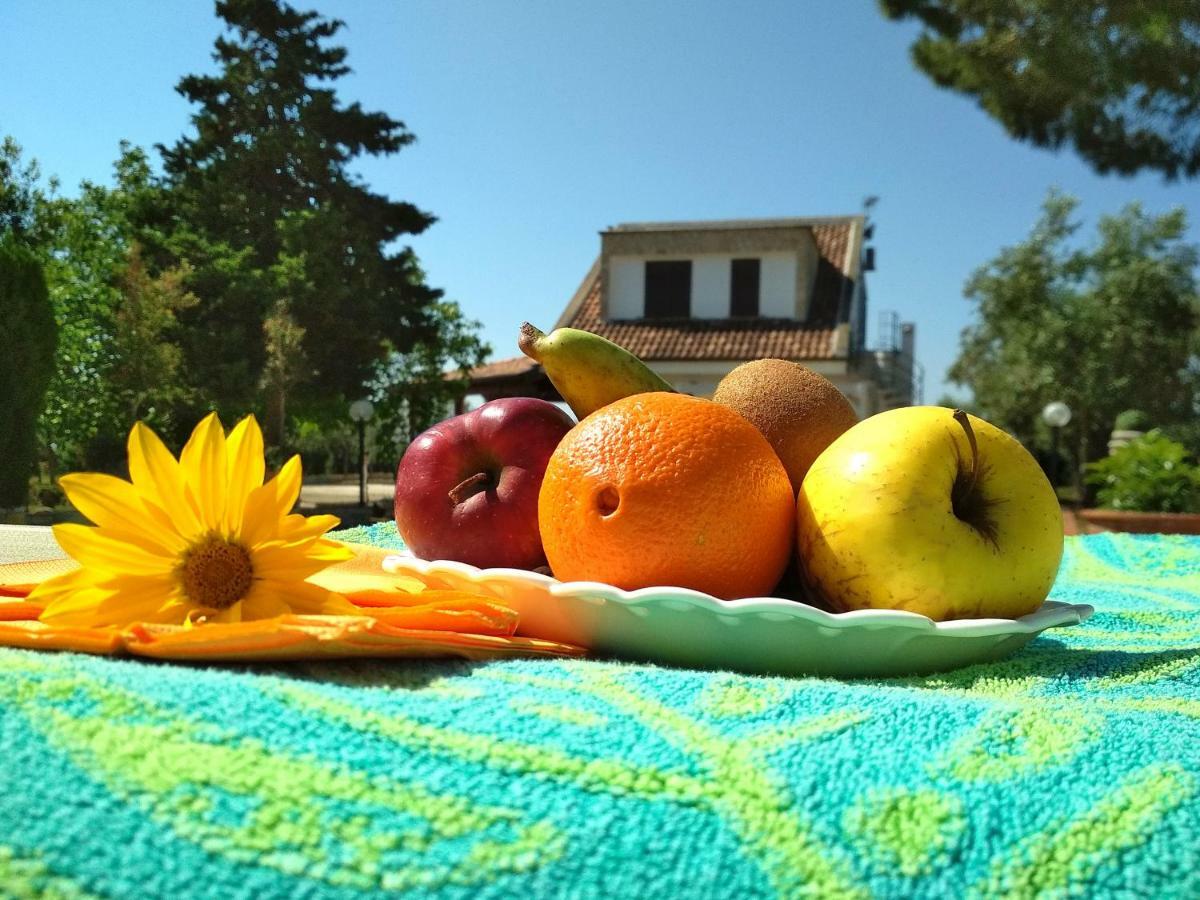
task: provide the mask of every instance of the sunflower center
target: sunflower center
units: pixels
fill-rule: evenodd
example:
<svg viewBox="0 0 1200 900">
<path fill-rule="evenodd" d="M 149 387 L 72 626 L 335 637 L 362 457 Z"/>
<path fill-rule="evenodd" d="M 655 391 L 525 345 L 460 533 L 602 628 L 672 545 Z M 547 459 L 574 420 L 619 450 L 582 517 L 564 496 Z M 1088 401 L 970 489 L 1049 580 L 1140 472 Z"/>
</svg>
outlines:
<svg viewBox="0 0 1200 900">
<path fill-rule="evenodd" d="M 189 550 L 185 557 L 181 572 L 183 588 L 190 602 L 198 606 L 219 610 L 227 609 L 245 597 L 252 585 L 253 569 L 250 554 L 241 545 L 228 542 L 216 536 L 210 536 Z"/>
</svg>

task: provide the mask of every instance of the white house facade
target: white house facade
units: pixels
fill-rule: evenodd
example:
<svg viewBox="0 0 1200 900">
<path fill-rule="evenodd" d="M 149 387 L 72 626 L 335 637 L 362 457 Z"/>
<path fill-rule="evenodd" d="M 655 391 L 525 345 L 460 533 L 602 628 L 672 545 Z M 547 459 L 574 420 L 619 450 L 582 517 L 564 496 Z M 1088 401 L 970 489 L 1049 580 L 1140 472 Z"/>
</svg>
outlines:
<svg viewBox="0 0 1200 900">
<path fill-rule="evenodd" d="M 867 293 L 864 276 L 871 254 L 864 250 L 865 218 L 858 216 L 622 224 L 601 232 L 600 254 L 555 324 L 597 332 L 631 351 L 682 392 L 709 397 L 722 377 L 743 361 L 766 357 L 790 359 L 812 368 L 835 383 L 862 416 L 914 402 L 915 330 L 911 324 L 896 325 L 894 339 L 882 350 L 865 349 Z M 542 374 L 532 362 L 511 358 L 472 371 L 472 385 L 486 397 L 508 395 Z"/>
</svg>

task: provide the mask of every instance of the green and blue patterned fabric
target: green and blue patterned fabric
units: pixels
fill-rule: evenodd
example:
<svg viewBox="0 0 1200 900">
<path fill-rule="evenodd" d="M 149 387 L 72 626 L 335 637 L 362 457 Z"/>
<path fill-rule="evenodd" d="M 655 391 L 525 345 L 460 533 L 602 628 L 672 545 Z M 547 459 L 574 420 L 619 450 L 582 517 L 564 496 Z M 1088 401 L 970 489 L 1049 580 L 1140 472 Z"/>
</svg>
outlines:
<svg viewBox="0 0 1200 900">
<path fill-rule="evenodd" d="M 352 662 L 264 666 L 193 666 L 11 650 L 0 651 L 0 893 L 6 896 L 292 898 L 441 897 L 1066 897 L 1200 897 L 1200 539 L 1099 534 L 1070 540 L 1054 598 L 1094 604 L 1098 614 L 1082 626 L 1050 632 L 1007 661 L 934 676 L 874 681 L 764 678 L 598 661 Z"/>
</svg>

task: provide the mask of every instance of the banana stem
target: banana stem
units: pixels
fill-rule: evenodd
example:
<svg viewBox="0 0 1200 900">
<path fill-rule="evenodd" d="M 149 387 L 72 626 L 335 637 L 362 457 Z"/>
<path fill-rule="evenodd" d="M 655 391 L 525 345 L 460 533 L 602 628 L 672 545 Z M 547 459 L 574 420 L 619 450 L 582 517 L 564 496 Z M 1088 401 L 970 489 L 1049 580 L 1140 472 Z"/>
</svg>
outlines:
<svg viewBox="0 0 1200 900">
<path fill-rule="evenodd" d="M 472 475 L 457 485 L 449 491 L 448 496 L 452 503 L 456 505 L 460 504 L 478 491 L 474 489 L 491 481 L 490 476 L 487 472 L 479 472 Z"/>
<path fill-rule="evenodd" d="M 520 327 L 517 344 L 521 352 L 528 357 L 536 361 L 540 359 L 536 346 L 539 339 L 545 337 L 544 333 L 528 322 L 524 322 Z"/>
</svg>

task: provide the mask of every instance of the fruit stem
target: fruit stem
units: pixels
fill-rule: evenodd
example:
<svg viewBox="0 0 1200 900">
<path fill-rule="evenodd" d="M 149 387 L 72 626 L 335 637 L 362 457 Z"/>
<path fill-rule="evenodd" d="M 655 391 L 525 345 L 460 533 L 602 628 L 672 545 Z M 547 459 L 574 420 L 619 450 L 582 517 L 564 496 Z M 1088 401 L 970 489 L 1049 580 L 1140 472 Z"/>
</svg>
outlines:
<svg viewBox="0 0 1200 900">
<path fill-rule="evenodd" d="M 956 409 L 953 414 L 953 418 L 961 425 L 965 432 L 971 451 L 971 470 L 969 484 L 966 491 L 967 495 L 974 494 L 979 475 L 978 452 L 977 441 L 969 421 L 968 413 L 961 409 Z"/>
<path fill-rule="evenodd" d="M 539 339 L 545 337 L 544 333 L 528 322 L 523 322 L 519 329 L 518 347 L 523 354 L 536 361 L 540 360 L 536 345 Z"/>
<path fill-rule="evenodd" d="M 457 505 L 462 503 L 471 496 L 479 491 L 474 489 L 490 481 L 490 475 L 485 472 L 477 472 L 460 483 L 450 490 L 448 494 L 449 498 L 453 504 Z"/>
</svg>

